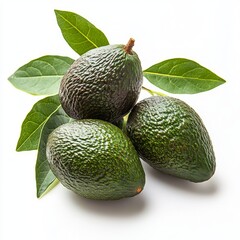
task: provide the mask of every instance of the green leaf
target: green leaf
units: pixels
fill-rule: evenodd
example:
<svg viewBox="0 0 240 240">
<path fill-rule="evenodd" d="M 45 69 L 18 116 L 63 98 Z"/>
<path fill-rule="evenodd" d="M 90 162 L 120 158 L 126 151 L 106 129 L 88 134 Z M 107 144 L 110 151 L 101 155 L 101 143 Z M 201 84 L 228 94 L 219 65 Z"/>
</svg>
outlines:
<svg viewBox="0 0 240 240">
<path fill-rule="evenodd" d="M 59 98 L 57 94 L 53 96 L 47 97 L 41 100 L 34 104 L 31 110 L 27 115 L 22 124 L 22 126 L 20 136 L 17 144 L 16 151 L 36 150 L 38 147 L 40 137 L 42 129 L 44 125 L 49 118 L 60 106 Z"/>
<path fill-rule="evenodd" d="M 55 12 L 58 24 L 61 30 L 63 36 L 66 41 L 74 51 L 81 55 L 91 49 L 96 48 L 102 46 L 108 45 L 109 43 L 104 33 L 97 28 L 91 23 L 87 20 L 79 15 L 75 13 L 66 11 L 55 10 Z"/>
<path fill-rule="evenodd" d="M 56 128 L 61 125 L 70 121 L 71 120 L 66 114 L 60 106 L 49 118 L 45 124 L 42 130 L 41 135 L 38 151 L 36 166 L 35 171 L 36 178 L 37 196 L 38 198 L 53 188 L 56 184 L 58 182 L 56 178 L 49 167 L 49 166 L 46 155 L 46 145 L 49 134 Z"/>
<path fill-rule="evenodd" d="M 158 63 L 143 71 L 144 76 L 153 84 L 158 87 L 170 93 L 181 94 L 192 94 L 210 90 L 226 82 L 224 80 L 209 70 L 195 62 L 187 59 L 179 58 L 174 58 L 176 59 L 171 59 Z"/>
<path fill-rule="evenodd" d="M 49 56 L 44 56 L 33 60 L 19 68 L 15 73 L 7 79 L 17 88 L 28 93 L 35 95 L 53 95 L 58 93 L 60 82 L 61 79 L 68 69 L 74 60 L 68 57 L 48 55 Z"/>
</svg>

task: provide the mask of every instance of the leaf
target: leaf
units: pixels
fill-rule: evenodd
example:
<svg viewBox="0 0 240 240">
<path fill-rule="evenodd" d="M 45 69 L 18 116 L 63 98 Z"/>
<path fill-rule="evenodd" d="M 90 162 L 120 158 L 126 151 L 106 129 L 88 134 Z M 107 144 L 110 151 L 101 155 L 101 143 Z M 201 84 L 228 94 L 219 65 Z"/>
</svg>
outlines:
<svg viewBox="0 0 240 240">
<path fill-rule="evenodd" d="M 57 94 L 53 96 L 47 97 L 35 103 L 30 111 L 27 115 L 22 124 L 20 136 L 17 144 L 16 151 L 36 150 L 38 147 L 41 132 L 44 125 L 49 118 L 60 106 L 59 98 Z"/>
<path fill-rule="evenodd" d="M 56 128 L 61 125 L 70 121 L 70 119 L 66 114 L 60 106 L 49 118 L 46 122 L 42 130 L 41 135 L 38 151 L 36 166 L 35 171 L 36 179 L 37 195 L 38 199 L 40 197 L 54 187 L 58 181 L 52 172 L 49 166 L 46 155 L 46 145 L 49 134 Z"/>
<path fill-rule="evenodd" d="M 187 59 L 179 58 L 174 58 L 158 63 L 143 71 L 144 76 L 153 84 L 158 87 L 168 92 L 178 94 L 192 94 L 210 90 L 226 82 L 224 80 L 209 70 L 195 62 Z"/>
<path fill-rule="evenodd" d="M 58 24 L 61 30 L 63 36 L 66 41 L 74 51 L 81 55 L 91 49 L 96 48 L 102 46 L 108 45 L 109 43 L 106 37 L 102 31 L 97 28 L 91 23 L 87 20 L 79 15 L 75 13 L 66 11 L 55 10 L 55 12 Z"/>
<path fill-rule="evenodd" d="M 19 68 L 15 73 L 7 79 L 17 88 L 28 93 L 35 95 L 52 95 L 57 94 L 59 89 L 60 81 L 63 76 L 73 62 L 74 60 L 68 57 L 60 56 L 47 55 L 33 60 Z"/>
</svg>

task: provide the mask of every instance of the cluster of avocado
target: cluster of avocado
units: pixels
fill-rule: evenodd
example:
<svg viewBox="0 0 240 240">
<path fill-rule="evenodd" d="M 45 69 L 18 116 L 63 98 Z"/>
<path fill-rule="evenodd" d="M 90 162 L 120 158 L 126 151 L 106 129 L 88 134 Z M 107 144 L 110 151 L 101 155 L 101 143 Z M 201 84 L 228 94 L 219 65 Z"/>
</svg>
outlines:
<svg viewBox="0 0 240 240">
<path fill-rule="evenodd" d="M 94 49 L 87 52 L 74 62 L 63 78 L 61 84 L 59 94 L 61 104 L 66 113 L 74 120 L 55 129 L 49 136 L 47 144 L 47 156 L 51 170 L 62 184 L 69 189 L 84 197 L 94 199 L 117 199 L 135 196 L 143 190 L 145 182 L 145 175 L 140 158 L 159 171 L 184 179 L 196 182 L 207 181 L 215 173 L 215 158 L 212 145 L 207 131 L 199 116 L 190 106 L 178 99 L 166 96 L 152 96 L 137 103 L 142 86 L 143 78 L 141 63 L 137 55 L 132 49 L 135 40 L 131 39 L 126 45 L 110 45 Z M 123 117 L 129 114 L 124 132 L 122 128 Z"/>
</svg>

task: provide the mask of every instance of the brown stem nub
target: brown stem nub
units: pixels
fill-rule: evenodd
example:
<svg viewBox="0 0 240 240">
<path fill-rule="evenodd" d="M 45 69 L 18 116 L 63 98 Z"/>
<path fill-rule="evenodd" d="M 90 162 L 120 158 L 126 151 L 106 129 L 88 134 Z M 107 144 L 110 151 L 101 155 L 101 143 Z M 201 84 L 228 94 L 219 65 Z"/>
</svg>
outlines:
<svg viewBox="0 0 240 240">
<path fill-rule="evenodd" d="M 130 38 L 128 42 L 124 47 L 124 50 L 127 52 L 125 53 L 132 54 L 132 49 L 134 45 L 135 40 L 132 38 Z"/>
</svg>

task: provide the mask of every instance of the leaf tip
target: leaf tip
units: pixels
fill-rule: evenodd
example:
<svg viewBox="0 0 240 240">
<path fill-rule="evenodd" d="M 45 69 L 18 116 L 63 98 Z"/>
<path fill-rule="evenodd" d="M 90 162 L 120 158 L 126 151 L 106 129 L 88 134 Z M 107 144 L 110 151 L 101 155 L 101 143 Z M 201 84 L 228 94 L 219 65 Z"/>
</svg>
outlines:
<svg viewBox="0 0 240 240">
<path fill-rule="evenodd" d="M 40 186 L 40 188 L 37 184 L 37 190 L 36 195 L 38 199 L 40 199 L 46 195 L 48 193 L 54 188 L 58 185 L 59 181 L 57 178 L 54 179 L 50 182 L 52 183 L 50 183 L 46 186 L 44 187 Z"/>
<path fill-rule="evenodd" d="M 13 76 L 14 75 L 11 75 L 6 79 L 11 82 L 11 80 Z"/>
<path fill-rule="evenodd" d="M 54 9 L 55 16 L 58 17 L 59 17 L 59 15 L 63 12 L 65 12 L 57 9 Z"/>
<path fill-rule="evenodd" d="M 18 142 L 15 149 L 16 152 L 21 152 L 22 151 L 21 146 L 19 143 L 19 140 Z"/>
<path fill-rule="evenodd" d="M 46 191 L 41 190 L 43 189 L 38 189 L 37 187 L 36 196 L 39 200 L 40 199 L 46 194 Z"/>
</svg>

